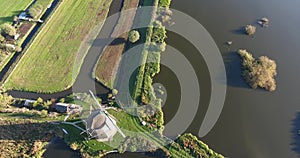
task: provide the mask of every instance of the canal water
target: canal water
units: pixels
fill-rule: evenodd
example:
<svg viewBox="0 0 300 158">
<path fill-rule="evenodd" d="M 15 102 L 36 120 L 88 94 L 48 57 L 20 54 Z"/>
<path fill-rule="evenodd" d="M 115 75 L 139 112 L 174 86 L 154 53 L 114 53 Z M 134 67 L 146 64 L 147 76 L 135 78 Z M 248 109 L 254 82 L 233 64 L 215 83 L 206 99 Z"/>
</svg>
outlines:
<svg viewBox="0 0 300 158">
<path fill-rule="evenodd" d="M 47 149 L 43 156 L 45 158 L 62 157 L 76 158 L 80 158 L 80 154 L 79 152 L 75 152 L 66 144 L 62 138 L 56 137 L 55 137 L 50 143 L 47 147 Z"/>
<path fill-rule="evenodd" d="M 299 46 L 300 36 L 299 31 L 300 25 L 300 21 L 299 17 L 300 13 L 300 1 L 292 0 L 288 0 L 284 1 L 280 0 L 253 0 L 249 1 L 243 0 L 228 0 L 224 1 L 206 0 L 172 0 L 172 8 L 183 12 L 193 17 L 205 27 L 214 39 L 222 54 L 226 66 L 227 80 L 227 91 L 225 104 L 221 115 L 218 121 L 212 130 L 205 136 L 201 139 L 216 151 L 221 153 L 228 157 L 237 158 L 241 157 L 245 158 L 294 157 L 300 157 L 300 138 L 297 134 L 298 129 L 300 129 L 300 109 L 299 84 L 300 76 L 297 70 L 300 65 L 300 44 Z M 236 53 L 238 48 L 244 48 L 251 52 L 256 57 L 264 55 L 268 56 L 276 61 L 278 74 L 276 78 L 277 82 L 277 90 L 272 93 L 259 89 L 254 91 L 248 87 L 240 76 L 240 60 Z M 208 106 L 210 95 L 210 87 L 211 81 L 207 67 L 202 57 L 196 52 L 197 50 L 190 44 L 188 40 L 184 39 L 175 33 L 170 32 L 168 35 L 167 43 L 182 52 L 189 60 L 192 64 L 198 76 L 201 89 L 201 98 L 197 115 L 187 130 L 197 135 Z M 160 74 L 155 78 L 155 82 L 159 82 L 163 84 L 167 90 L 168 99 L 164 107 L 163 107 L 166 119 L 166 123 L 173 118 L 177 110 L 180 99 L 180 85 L 174 73 L 166 67 L 162 66 Z M 257 33 L 252 37 L 244 35 L 240 28 L 247 24 L 254 24 L 257 28 Z M 257 20 L 262 17 L 266 17 L 270 19 L 270 24 L 268 28 L 263 28 L 256 24 Z M 226 46 L 226 41 L 234 41 L 231 46 Z"/>
</svg>

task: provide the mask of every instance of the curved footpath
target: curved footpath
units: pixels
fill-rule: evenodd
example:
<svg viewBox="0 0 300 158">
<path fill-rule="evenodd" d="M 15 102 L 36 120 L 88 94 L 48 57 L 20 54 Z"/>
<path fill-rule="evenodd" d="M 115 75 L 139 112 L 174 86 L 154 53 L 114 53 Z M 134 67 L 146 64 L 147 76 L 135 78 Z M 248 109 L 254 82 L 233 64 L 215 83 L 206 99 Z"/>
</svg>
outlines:
<svg viewBox="0 0 300 158">
<path fill-rule="evenodd" d="M 117 24 L 120 15 L 114 16 L 114 18 L 108 22 L 106 20 L 100 32 L 90 48 L 85 58 L 75 82 L 72 87 L 64 91 L 50 94 L 28 92 L 24 91 L 10 90 L 9 89 L 8 94 L 16 98 L 36 99 L 40 97 L 44 99 L 47 99 L 64 97 L 73 93 L 84 92 L 88 92 L 89 89 L 96 89 L 96 93 L 101 96 L 109 92 L 109 89 L 100 83 L 96 81 L 93 77 L 93 73 L 94 67 L 102 52 L 104 47 L 112 41 L 115 40 L 110 38 L 112 32 L 114 28 Z M 118 0 L 114 0 L 111 4 L 109 12 L 107 18 L 117 13 L 122 9 L 123 1 Z M 13 65 L 16 60 L 17 56 L 13 58 L 3 71 L 0 74 L 1 79 L 2 77 L 7 75 L 9 68 Z M 40 26 L 32 32 L 34 34 Z M 49 15 L 51 12 L 47 12 L 45 16 Z M 28 37 L 30 41 L 33 35 Z"/>
</svg>

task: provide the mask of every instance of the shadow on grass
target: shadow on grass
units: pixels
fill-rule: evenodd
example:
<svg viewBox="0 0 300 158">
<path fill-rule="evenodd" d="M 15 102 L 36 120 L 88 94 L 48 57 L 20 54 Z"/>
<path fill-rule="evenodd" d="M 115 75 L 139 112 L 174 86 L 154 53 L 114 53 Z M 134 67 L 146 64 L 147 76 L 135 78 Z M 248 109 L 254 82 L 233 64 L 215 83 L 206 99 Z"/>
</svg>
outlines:
<svg viewBox="0 0 300 158">
<path fill-rule="evenodd" d="M 15 11 L 9 12 L 13 15 L 11 16 L 0 17 L 0 23 L 12 23 L 14 19 L 14 16 L 19 16 L 20 13 L 24 11 L 22 10 L 17 10 L 19 11 Z"/>
<path fill-rule="evenodd" d="M 299 111 L 296 115 L 295 119 L 293 120 L 292 121 L 292 129 L 290 130 L 292 137 L 292 141 L 290 145 L 291 145 L 292 151 L 296 152 L 298 155 L 299 158 L 300 154 L 300 137 L 299 133 L 300 127 L 300 113 Z"/>
<path fill-rule="evenodd" d="M 242 73 L 240 59 L 239 54 L 238 56 L 237 52 L 230 52 L 223 55 L 223 58 L 225 65 L 227 77 L 227 82 L 228 86 L 237 87 L 246 88 L 250 88 L 245 82 L 242 77 L 241 75 Z"/>
</svg>

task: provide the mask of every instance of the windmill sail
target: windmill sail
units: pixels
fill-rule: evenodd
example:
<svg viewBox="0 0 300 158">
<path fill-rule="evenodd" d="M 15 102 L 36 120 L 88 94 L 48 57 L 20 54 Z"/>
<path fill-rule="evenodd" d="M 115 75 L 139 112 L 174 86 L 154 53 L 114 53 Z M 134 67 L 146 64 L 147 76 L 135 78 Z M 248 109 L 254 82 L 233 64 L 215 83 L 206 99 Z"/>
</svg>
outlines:
<svg viewBox="0 0 300 158">
<path fill-rule="evenodd" d="M 105 114 L 107 120 L 110 124 L 114 126 L 121 135 L 121 136 L 125 138 L 126 137 L 125 135 L 121 130 L 111 118 L 106 112 L 104 108 L 102 108 L 100 104 L 96 98 L 91 90 L 89 90 L 89 91 L 92 96 L 92 97 L 96 103 L 99 107 L 100 111 Z"/>
</svg>

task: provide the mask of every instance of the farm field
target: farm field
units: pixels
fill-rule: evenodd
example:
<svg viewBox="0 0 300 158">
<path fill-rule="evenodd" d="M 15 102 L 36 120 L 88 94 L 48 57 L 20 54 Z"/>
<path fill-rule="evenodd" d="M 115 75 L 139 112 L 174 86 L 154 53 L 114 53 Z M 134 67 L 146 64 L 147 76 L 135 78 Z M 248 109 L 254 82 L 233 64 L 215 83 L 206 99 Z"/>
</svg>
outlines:
<svg viewBox="0 0 300 158">
<path fill-rule="evenodd" d="M 13 19 L 14 16 L 18 16 L 19 13 L 24 10 L 31 4 L 33 0 L 1 0 L 0 7 L 0 25 L 4 23 L 12 23 Z"/>
<path fill-rule="evenodd" d="M 116 76 L 122 55 L 123 51 L 124 51 L 128 35 L 127 33 L 124 33 L 124 31 L 130 29 L 134 20 L 135 14 L 135 12 L 130 12 L 131 15 L 127 14 L 123 14 L 121 13 L 118 23 L 115 27 L 111 36 L 111 37 L 116 39 L 117 40 L 113 41 L 111 45 L 106 46 L 103 50 L 102 54 L 99 59 L 96 66 L 95 71 L 95 78 L 100 82 L 106 86 L 112 89 L 114 86 L 113 86 Z M 122 10 L 126 10 L 128 9 L 135 8 L 138 6 L 139 0 L 124 0 Z"/>
<path fill-rule="evenodd" d="M 105 20 L 112 0 L 97 1 L 91 0 L 79 0 L 75 1 L 71 0 L 64 0 L 48 22 L 35 39 L 29 49 L 25 53 L 25 54 L 10 76 L 5 84 L 6 89 L 10 89 L 35 92 L 52 93 L 64 90 L 72 86 L 75 81 L 75 79 L 78 74 L 82 63 L 90 45 L 86 47 L 85 53 L 81 53 L 80 61 L 75 61 L 75 57 L 77 57 L 79 48 L 82 42 L 91 29 Z"/>
</svg>

